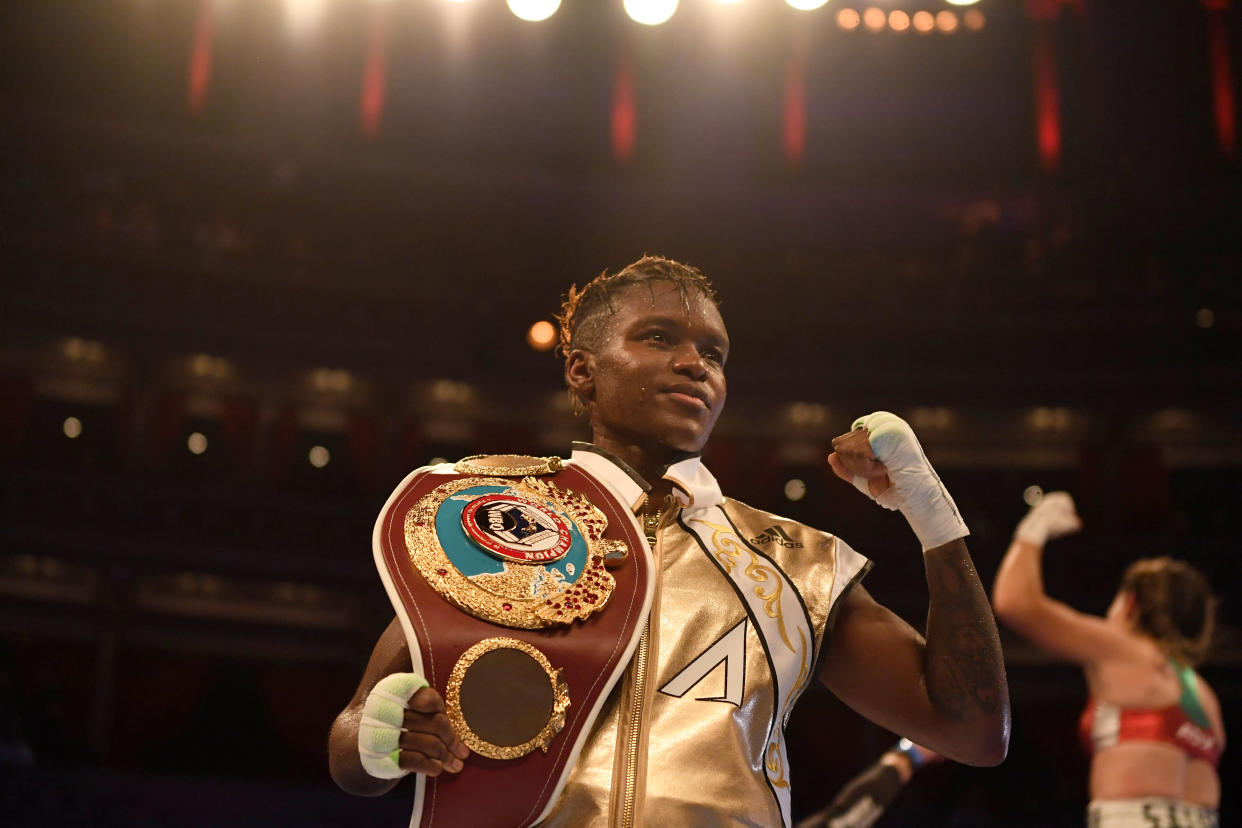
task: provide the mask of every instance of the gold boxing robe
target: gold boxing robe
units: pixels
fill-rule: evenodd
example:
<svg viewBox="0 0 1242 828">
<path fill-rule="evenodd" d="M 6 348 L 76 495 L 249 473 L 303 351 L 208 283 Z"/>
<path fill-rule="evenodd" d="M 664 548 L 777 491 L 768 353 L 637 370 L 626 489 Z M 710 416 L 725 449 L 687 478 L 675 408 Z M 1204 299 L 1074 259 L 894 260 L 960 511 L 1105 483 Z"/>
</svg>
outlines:
<svg viewBox="0 0 1242 828">
<path fill-rule="evenodd" d="M 789 769 L 783 730 L 795 702 L 811 680 L 835 604 L 869 569 L 870 562 L 834 536 L 723 497 L 717 482 L 696 457 L 667 469 L 677 501 L 660 517 L 653 548 L 659 577 L 646 634 L 626 672 L 606 702 L 553 810 L 540 825 L 548 828 L 596 826 L 792 826 Z M 582 465 L 637 513 L 644 505 L 646 485 L 620 461 L 595 446 L 577 443 L 570 462 Z"/>
</svg>

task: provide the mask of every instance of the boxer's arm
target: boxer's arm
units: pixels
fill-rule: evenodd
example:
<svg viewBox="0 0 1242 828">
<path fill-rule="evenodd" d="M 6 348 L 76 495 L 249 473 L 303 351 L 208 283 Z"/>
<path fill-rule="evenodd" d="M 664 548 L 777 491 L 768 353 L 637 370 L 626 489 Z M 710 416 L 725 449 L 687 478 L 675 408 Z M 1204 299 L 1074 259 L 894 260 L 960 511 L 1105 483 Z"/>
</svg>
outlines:
<svg viewBox="0 0 1242 828">
<path fill-rule="evenodd" d="M 362 678 L 350 702 L 335 719 L 329 735 L 329 765 L 332 778 L 344 791 L 361 796 L 376 796 L 386 793 L 398 784 L 399 778 L 376 778 L 363 767 L 359 746 L 359 732 L 367 699 L 371 692 L 382 679 L 395 673 L 408 673 L 414 668 L 399 622 L 394 618 L 375 645 Z M 453 732 L 445 714 L 442 701 L 434 689 L 423 687 L 409 701 L 409 709 L 404 714 L 404 732 L 400 737 L 400 769 L 434 776 L 444 771 L 458 772 L 469 752 Z"/>
<path fill-rule="evenodd" d="M 926 639 L 897 616 L 874 601 L 866 591 L 855 587 L 846 598 L 831 636 L 821 680 L 843 700 L 868 718 L 963 763 L 989 766 L 1001 762 L 1007 752 L 1010 724 L 1008 689 L 995 619 L 963 538 L 969 533 L 960 513 L 908 425 L 893 414 L 878 412 L 856 420 L 852 431 L 833 440 L 833 452 L 828 459 L 834 471 L 884 507 L 901 511 L 921 543 L 929 593 Z"/>
<path fill-rule="evenodd" d="M 901 618 L 875 601 L 864 588 L 856 585 L 842 601 L 819 679 L 846 704 L 872 721 L 964 764 L 995 765 L 1002 761 L 1007 751 L 1010 725 L 1008 690 L 999 638 L 987 598 L 962 539 L 925 552 L 929 597 L 926 639 Z"/>
</svg>

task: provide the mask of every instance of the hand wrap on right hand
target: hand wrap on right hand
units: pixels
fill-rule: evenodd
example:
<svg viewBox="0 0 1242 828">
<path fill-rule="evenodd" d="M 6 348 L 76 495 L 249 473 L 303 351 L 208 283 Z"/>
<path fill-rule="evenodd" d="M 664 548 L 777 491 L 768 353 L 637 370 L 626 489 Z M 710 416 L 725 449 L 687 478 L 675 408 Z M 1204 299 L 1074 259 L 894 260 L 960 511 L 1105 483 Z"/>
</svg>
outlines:
<svg viewBox="0 0 1242 828">
<path fill-rule="evenodd" d="M 414 673 L 393 673 L 380 680 L 366 697 L 358 732 L 358 747 L 362 766 L 369 775 L 382 779 L 396 779 L 408 774 L 399 764 L 401 734 L 405 732 L 404 717 L 410 698 L 422 688 L 429 686 L 426 680 Z"/>
<path fill-rule="evenodd" d="M 880 411 L 858 418 L 853 424 L 853 429 L 867 428 L 871 448 L 877 460 L 884 465 L 892 486 L 877 496 L 871 496 L 867 480 L 855 477 L 854 486 L 885 508 L 902 511 L 925 551 L 968 535 L 969 531 L 951 496 L 928 461 L 914 432 L 904 420 L 889 412 Z"/>
<path fill-rule="evenodd" d="M 1081 527 L 1081 521 L 1076 512 L 1072 497 L 1066 492 L 1058 491 L 1045 494 L 1019 523 L 1015 531 L 1015 538 L 1041 547 L 1049 540 L 1078 531 Z"/>
</svg>

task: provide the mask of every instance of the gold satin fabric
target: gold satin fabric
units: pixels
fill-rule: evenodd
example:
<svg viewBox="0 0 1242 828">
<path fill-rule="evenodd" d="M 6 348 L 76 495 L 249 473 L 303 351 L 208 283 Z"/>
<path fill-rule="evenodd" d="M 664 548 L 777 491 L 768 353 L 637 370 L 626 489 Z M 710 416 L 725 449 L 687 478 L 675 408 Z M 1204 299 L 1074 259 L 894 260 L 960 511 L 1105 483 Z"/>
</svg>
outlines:
<svg viewBox="0 0 1242 828">
<path fill-rule="evenodd" d="M 645 795 L 638 824 L 666 828 L 719 825 L 781 826 L 781 811 L 763 766 L 775 700 L 769 663 L 752 622 L 745 630 L 745 674 L 741 705 L 708 698 L 725 695 L 725 664 L 719 665 L 680 698 L 658 691 L 748 615 L 731 582 L 698 543 L 677 521 L 665 521 L 658 538 L 662 570 L 658 616 L 658 651 L 650 661 L 648 681 L 657 689 L 643 719 L 649 730 Z M 839 549 L 845 545 L 830 535 L 726 498 L 722 507 L 744 539 L 770 538 L 754 547 L 775 561 L 799 591 L 808 613 L 817 658 L 824 640 Z M 578 828 L 608 825 L 621 697 L 629 680 L 628 671 L 607 701 L 558 802 L 541 828 Z M 852 566 L 846 577 L 859 578 L 868 569 L 866 563 Z M 770 530 L 774 525 L 785 532 L 781 542 L 802 547 L 777 545 Z M 788 693 L 795 677 L 781 676 L 782 693 Z"/>
</svg>

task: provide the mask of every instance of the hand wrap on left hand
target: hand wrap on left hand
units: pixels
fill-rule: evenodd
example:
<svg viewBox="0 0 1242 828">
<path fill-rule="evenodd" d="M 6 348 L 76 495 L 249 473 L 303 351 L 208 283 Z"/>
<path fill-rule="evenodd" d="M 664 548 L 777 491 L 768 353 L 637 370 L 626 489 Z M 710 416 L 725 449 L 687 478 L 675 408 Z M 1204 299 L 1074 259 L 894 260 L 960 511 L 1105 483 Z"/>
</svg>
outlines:
<svg viewBox="0 0 1242 828">
<path fill-rule="evenodd" d="M 885 468 L 892 485 L 873 499 L 885 508 L 902 511 L 925 551 L 968 535 L 969 531 L 951 496 L 928 461 L 914 432 L 904 420 L 891 413 L 880 411 L 858 418 L 852 425 L 853 429 L 865 428 L 868 432 L 870 446 L 876 458 Z M 872 498 L 866 479 L 855 475 L 853 483 L 860 491 Z"/>
<path fill-rule="evenodd" d="M 429 683 L 418 674 L 401 672 L 387 675 L 376 684 L 365 700 L 358 732 L 358 744 L 361 764 L 368 774 L 379 779 L 395 779 L 409 774 L 400 765 L 400 739 L 404 729 L 404 715 L 412 696 Z"/>
</svg>

